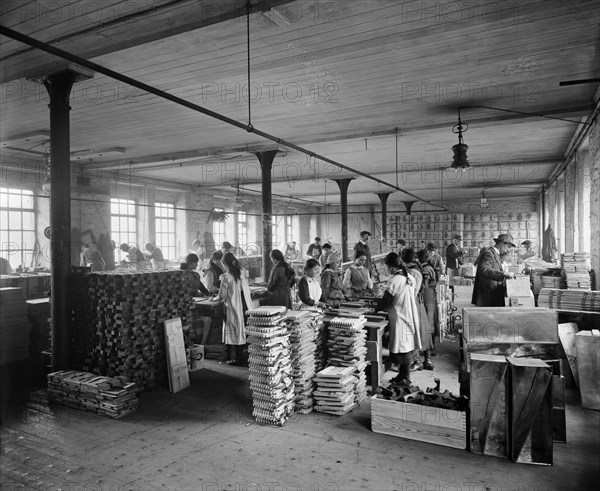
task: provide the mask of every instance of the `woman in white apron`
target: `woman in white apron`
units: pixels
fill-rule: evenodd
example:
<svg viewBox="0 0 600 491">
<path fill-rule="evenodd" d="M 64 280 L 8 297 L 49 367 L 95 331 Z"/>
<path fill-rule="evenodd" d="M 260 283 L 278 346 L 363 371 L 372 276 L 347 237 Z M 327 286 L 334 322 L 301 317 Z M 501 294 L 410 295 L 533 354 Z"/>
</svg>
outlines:
<svg viewBox="0 0 600 491">
<path fill-rule="evenodd" d="M 301 309 L 316 310 L 324 307 L 327 305 L 322 301 L 322 294 L 323 294 L 320 282 L 320 265 L 318 260 L 312 258 L 307 260 L 304 270 L 304 274 L 300 279 L 298 285 L 298 296 L 302 302 Z"/>
<path fill-rule="evenodd" d="M 421 347 L 419 324 L 419 314 L 415 296 L 415 281 L 408 273 L 407 269 L 397 253 L 391 252 L 384 260 L 389 276 L 384 294 L 374 311 L 387 311 L 389 316 L 390 330 L 389 348 L 391 361 L 398 365 L 398 376 L 391 380 L 393 384 L 410 385 L 410 365 L 415 360 L 416 354 Z"/>
<path fill-rule="evenodd" d="M 223 302 L 225 317 L 223 324 L 223 342 L 228 345 L 232 345 L 235 347 L 236 359 L 230 364 L 242 366 L 247 365 L 247 360 L 244 348 L 246 344 L 245 323 L 244 313 L 253 306 L 252 302 L 248 282 L 242 267 L 233 254 L 229 253 L 225 253 L 223 257 L 222 262 L 225 272 L 221 277 L 221 283 L 217 300 Z"/>
</svg>

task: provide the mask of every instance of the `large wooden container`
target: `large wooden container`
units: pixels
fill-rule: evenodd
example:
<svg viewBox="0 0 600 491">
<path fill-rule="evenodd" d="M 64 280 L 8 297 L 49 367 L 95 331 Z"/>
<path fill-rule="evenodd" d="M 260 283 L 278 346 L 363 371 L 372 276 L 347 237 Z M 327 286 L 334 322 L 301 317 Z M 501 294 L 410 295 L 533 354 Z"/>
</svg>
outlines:
<svg viewBox="0 0 600 491">
<path fill-rule="evenodd" d="M 554 310 L 542 308 L 474 307 L 463 309 L 463 338 L 470 343 L 548 343 L 555 344 L 559 343 L 558 330 L 558 314 Z"/>
<path fill-rule="evenodd" d="M 465 412 L 419 405 L 382 399 L 372 396 L 371 401 L 371 418 L 372 428 L 374 432 L 461 449 L 465 449 L 467 441 L 467 413 Z"/>
<path fill-rule="evenodd" d="M 582 403 L 582 407 L 588 409 L 600 410 L 600 330 L 594 330 L 592 331 L 581 331 L 575 334 L 575 339 L 577 362 L 578 379 Z"/>
</svg>

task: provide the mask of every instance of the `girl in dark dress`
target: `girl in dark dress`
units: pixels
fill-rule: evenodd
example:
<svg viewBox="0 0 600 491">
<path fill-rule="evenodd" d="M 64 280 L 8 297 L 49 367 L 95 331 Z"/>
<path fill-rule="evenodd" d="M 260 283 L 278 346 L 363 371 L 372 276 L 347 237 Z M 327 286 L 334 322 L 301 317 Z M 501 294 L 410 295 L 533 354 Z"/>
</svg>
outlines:
<svg viewBox="0 0 600 491">
<path fill-rule="evenodd" d="M 271 252 L 270 256 L 274 266 L 271 272 L 267 288 L 270 293 L 269 297 L 265 303 L 271 306 L 283 306 L 288 309 L 292 309 L 292 302 L 291 289 L 295 284 L 295 272 L 288 263 L 286 263 L 281 250 L 276 249 Z"/>
</svg>

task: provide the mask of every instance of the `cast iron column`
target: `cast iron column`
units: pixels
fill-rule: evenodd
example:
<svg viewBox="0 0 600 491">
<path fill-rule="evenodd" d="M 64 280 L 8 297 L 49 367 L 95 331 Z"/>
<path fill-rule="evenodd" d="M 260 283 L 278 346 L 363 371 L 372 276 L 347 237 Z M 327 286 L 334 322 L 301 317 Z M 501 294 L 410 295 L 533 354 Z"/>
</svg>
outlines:
<svg viewBox="0 0 600 491">
<path fill-rule="evenodd" d="M 382 241 L 387 243 L 387 201 L 391 192 L 383 193 L 377 193 L 380 200 L 382 208 Z"/>
<path fill-rule="evenodd" d="M 341 232 L 342 248 L 342 261 L 347 263 L 348 259 L 348 221 L 347 212 L 348 214 L 347 194 L 349 185 L 353 178 L 347 178 L 345 179 L 334 179 L 340 189 L 341 207 L 341 220 L 342 228 Z"/>
<path fill-rule="evenodd" d="M 51 317 L 52 339 L 52 370 L 57 371 L 71 368 L 71 331 L 72 315 L 71 308 L 72 286 L 68 283 L 71 270 L 71 211 L 70 188 L 70 143 L 69 96 L 77 75 L 74 71 L 67 70 L 47 77 L 44 82 L 50 98 L 50 176 L 51 180 L 50 197 L 51 263 Z"/>
<path fill-rule="evenodd" d="M 272 239 L 272 193 L 271 188 L 272 176 L 272 165 L 278 150 L 269 150 L 271 151 L 255 152 L 261 166 L 262 186 L 262 219 L 263 241 L 263 265 L 262 269 L 264 281 L 268 281 L 272 266 L 270 255 L 273 246 Z"/>
</svg>

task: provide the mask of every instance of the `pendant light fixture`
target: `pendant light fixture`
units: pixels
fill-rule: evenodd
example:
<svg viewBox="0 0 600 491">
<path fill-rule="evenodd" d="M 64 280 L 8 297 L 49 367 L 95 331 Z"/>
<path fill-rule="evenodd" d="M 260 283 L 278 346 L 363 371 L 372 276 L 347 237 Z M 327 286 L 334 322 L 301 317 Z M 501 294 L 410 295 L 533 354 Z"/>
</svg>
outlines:
<svg viewBox="0 0 600 491">
<path fill-rule="evenodd" d="M 460 114 L 460 107 L 458 110 L 458 123 L 452 127 L 452 131 L 454 134 L 458 134 L 459 143 L 454 145 L 452 148 L 453 154 L 453 160 L 450 168 L 454 169 L 455 171 L 459 171 L 465 172 L 470 167 L 467 156 L 468 145 L 464 144 L 462 134 L 467 131 L 468 127 L 466 123 L 463 125 Z"/>
<path fill-rule="evenodd" d="M 243 196 L 240 190 L 239 183 L 238 181 L 237 187 L 237 191 L 233 202 L 233 206 L 236 208 L 241 208 L 245 205 L 244 201 Z"/>
</svg>

